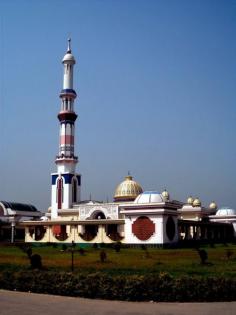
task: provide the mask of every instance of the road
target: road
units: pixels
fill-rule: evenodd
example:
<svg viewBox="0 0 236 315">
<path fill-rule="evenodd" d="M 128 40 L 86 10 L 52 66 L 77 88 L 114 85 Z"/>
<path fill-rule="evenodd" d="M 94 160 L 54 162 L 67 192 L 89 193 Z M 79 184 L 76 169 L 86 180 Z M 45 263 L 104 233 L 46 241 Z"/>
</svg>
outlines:
<svg viewBox="0 0 236 315">
<path fill-rule="evenodd" d="M 105 300 L 93 300 L 81 298 L 66 297 L 29 293 L 16 292 L 0 290 L 0 315 L 30 315 L 34 314 L 53 315 L 61 314 L 62 315 L 102 315 L 190 315 L 236 315 L 236 302 L 202 303 L 163 303 L 141 302 L 103 301 Z"/>
</svg>

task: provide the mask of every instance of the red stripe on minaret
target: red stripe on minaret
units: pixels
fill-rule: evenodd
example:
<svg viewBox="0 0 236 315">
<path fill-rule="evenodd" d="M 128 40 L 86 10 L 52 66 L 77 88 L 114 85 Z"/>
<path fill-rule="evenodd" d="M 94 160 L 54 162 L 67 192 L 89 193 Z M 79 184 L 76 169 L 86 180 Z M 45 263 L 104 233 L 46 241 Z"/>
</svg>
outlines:
<svg viewBox="0 0 236 315">
<path fill-rule="evenodd" d="M 74 144 L 74 136 L 68 135 L 62 135 L 60 138 L 60 143 L 61 145 L 70 144 Z"/>
</svg>

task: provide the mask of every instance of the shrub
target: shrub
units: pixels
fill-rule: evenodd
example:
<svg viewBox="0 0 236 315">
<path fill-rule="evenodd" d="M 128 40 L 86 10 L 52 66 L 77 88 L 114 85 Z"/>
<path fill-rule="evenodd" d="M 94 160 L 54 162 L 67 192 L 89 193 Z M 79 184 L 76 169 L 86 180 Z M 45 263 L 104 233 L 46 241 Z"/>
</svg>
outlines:
<svg viewBox="0 0 236 315">
<path fill-rule="evenodd" d="M 85 255 L 85 250 L 83 248 L 79 248 L 79 250 L 78 250 L 80 255 L 82 256 Z"/>
<path fill-rule="evenodd" d="M 67 245 L 66 244 L 62 244 L 62 251 L 66 251 L 67 249 Z"/>
<path fill-rule="evenodd" d="M 103 250 L 101 250 L 100 255 L 100 260 L 103 264 L 106 260 L 107 258 L 107 255 L 105 251 Z"/>
<path fill-rule="evenodd" d="M 98 249 L 98 244 L 96 243 L 94 243 L 93 246 L 94 249 Z"/>
<path fill-rule="evenodd" d="M 141 247 L 142 250 L 146 251 L 147 249 L 146 245 L 144 244 L 142 244 Z"/>
<path fill-rule="evenodd" d="M 88 274 L 77 274 L 61 272 L 39 271 L 36 273 L 31 270 L 18 272 L 4 272 L 0 274 L 0 289 L 27 291 L 39 293 L 51 294 L 69 296 L 77 296 L 89 298 L 112 299 L 134 301 L 150 301 L 150 300 L 162 302 L 190 302 L 223 301 L 231 301 L 235 300 L 236 286 L 236 278 L 227 279 L 220 277 L 205 278 L 184 276 L 184 277 L 175 278 L 166 273 L 144 275 L 140 276 L 136 275 L 126 276 L 122 275 L 113 277 L 99 272 Z"/>
<path fill-rule="evenodd" d="M 207 258 L 208 260 L 208 256 L 207 252 L 203 249 L 196 248 L 197 251 L 199 255 L 200 261 L 201 259 L 201 264 L 206 264 Z"/>
<path fill-rule="evenodd" d="M 229 249 L 227 249 L 226 252 L 226 256 L 228 260 L 233 256 L 233 251 Z"/>
<path fill-rule="evenodd" d="M 121 248 L 121 243 L 119 242 L 117 242 L 114 244 L 114 248 L 117 253 L 120 252 Z"/>
<path fill-rule="evenodd" d="M 37 254 L 34 254 L 29 257 L 30 259 L 31 268 L 34 269 L 42 269 L 42 261 L 41 256 Z"/>
</svg>

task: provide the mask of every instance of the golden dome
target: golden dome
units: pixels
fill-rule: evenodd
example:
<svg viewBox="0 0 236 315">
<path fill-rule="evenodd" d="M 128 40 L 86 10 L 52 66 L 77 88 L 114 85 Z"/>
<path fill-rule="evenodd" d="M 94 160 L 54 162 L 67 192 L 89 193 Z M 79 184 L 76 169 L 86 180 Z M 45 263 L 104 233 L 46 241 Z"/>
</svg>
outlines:
<svg viewBox="0 0 236 315">
<path fill-rule="evenodd" d="M 195 198 L 193 202 L 193 206 L 196 207 L 201 207 L 201 202 L 199 198 Z"/>
<path fill-rule="evenodd" d="M 194 200 L 192 196 L 189 196 L 187 200 L 187 204 L 192 205 L 193 205 Z"/>
<path fill-rule="evenodd" d="M 165 201 L 168 201 L 170 197 L 169 194 L 169 192 L 165 189 L 161 194 Z"/>
<path fill-rule="evenodd" d="M 129 175 L 125 177 L 125 180 L 118 185 L 115 191 L 114 198 L 114 200 L 115 202 L 120 201 L 131 201 L 135 200 L 137 196 L 143 192 L 142 188 L 141 187 L 138 183 L 133 180 L 132 176 Z"/>
<path fill-rule="evenodd" d="M 213 201 L 212 201 L 209 206 L 210 209 L 215 210 L 217 209 L 217 204 Z"/>
</svg>

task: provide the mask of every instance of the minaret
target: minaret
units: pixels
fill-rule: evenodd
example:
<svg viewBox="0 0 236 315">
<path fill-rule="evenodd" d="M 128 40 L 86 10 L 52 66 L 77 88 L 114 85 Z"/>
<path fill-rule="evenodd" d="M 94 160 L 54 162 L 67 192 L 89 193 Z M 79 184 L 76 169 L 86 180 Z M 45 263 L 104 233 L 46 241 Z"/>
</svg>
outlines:
<svg viewBox="0 0 236 315">
<path fill-rule="evenodd" d="M 64 68 L 63 88 L 60 94 L 61 102 L 61 108 L 58 117 L 60 124 L 59 154 L 56 158 L 57 172 L 52 174 L 51 215 L 55 219 L 58 215 L 58 210 L 63 209 L 68 209 L 72 207 L 72 205 L 80 201 L 80 190 L 81 178 L 79 174 L 76 174 L 76 165 L 78 161 L 78 157 L 74 155 L 74 126 L 77 116 L 74 110 L 74 101 L 77 95 L 73 88 L 73 67 L 76 62 L 71 50 L 71 39 L 68 39 L 68 49 L 62 61 Z"/>
</svg>

